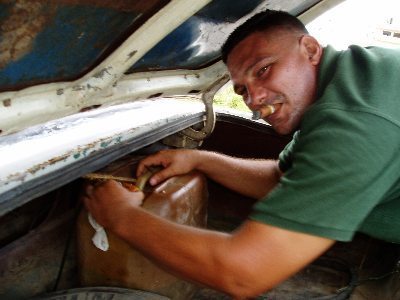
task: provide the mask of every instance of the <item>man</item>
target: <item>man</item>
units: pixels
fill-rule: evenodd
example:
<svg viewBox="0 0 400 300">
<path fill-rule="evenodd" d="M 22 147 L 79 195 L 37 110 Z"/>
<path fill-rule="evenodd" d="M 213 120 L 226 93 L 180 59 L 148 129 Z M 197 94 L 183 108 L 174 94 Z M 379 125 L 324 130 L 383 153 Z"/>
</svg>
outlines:
<svg viewBox="0 0 400 300">
<path fill-rule="evenodd" d="M 400 154 L 400 115 L 398 73 L 400 69 L 400 54 L 394 50 L 366 49 L 354 46 L 340 53 L 329 47 L 323 48 L 307 31 L 302 23 L 285 12 L 267 11 L 255 16 L 235 30 L 223 47 L 223 58 L 228 68 L 235 90 L 252 110 L 259 111 L 261 115 L 278 133 L 285 134 L 296 132 L 292 141 L 280 155 L 279 161 L 239 159 L 215 153 L 192 150 L 162 151 L 143 160 L 138 169 L 138 175 L 142 173 L 146 166 L 161 165 L 165 168 L 153 176 L 149 182 L 154 185 L 171 176 L 188 172 L 194 169 L 201 171 L 212 179 L 237 192 L 259 199 L 251 215 L 238 230 L 230 234 L 192 228 L 168 222 L 150 214 L 139 207 L 144 196 L 139 193 L 130 193 L 111 180 L 98 188 L 88 187 L 84 200 L 87 207 L 100 224 L 118 235 L 171 272 L 239 298 L 253 297 L 272 288 L 304 267 L 330 248 L 337 241 L 350 241 L 357 231 L 400 244 Z"/>
</svg>

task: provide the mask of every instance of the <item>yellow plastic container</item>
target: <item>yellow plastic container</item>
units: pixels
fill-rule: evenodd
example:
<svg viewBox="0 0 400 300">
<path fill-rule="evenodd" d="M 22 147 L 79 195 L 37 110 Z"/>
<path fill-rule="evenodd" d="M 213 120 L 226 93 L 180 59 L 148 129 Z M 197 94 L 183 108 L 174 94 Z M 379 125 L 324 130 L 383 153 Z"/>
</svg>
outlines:
<svg viewBox="0 0 400 300">
<path fill-rule="evenodd" d="M 80 280 L 82 286 L 108 286 L 121 287 L 151 291 L 170 298 L 186 300 L 195 292 L 196 286 L 181 279 L 174 277 L 158 267 L 140 253 L 132 248 L 129 244 L 110 232 L 106 232 L 109 243 L 109 250 L 105 252 L 96 248 L 93 244 L 91 239 L 95 232 L 89 223 L 86 210 L 82 210 L 78 219 L 77 228 L 77 240 Z M 205 178 L 201 173 L 194 172 L 186 175 L 171 178 L 160 184 L 146 193 L 143 208 L 159 216 L 178 223 L 198 227 L 206 227 L 207 214 L 206 210 L 208 194 Z M 133 171 L 126 170 L 133 167 L 124 165 L 126 167 L 113 172 L 113 175 L 125 176 Z"/>
</svg>

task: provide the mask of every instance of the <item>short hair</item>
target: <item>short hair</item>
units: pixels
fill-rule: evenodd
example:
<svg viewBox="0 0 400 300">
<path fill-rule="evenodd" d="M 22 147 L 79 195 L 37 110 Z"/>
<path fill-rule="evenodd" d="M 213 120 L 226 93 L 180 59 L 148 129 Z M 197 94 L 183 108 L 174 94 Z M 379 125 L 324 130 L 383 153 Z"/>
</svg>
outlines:
<svg viewBox="0 0 400 300">
<path fill-rule="evenodd" d="M 226 65 L 228 55 L 238 43 L 245 39 L 246 37 L 255 32 L 260 32 L 276 28 L 282 28 L 291 31 L 299 31 L 308 34 L 308 32 L 304 24 L 298 19 L 294 16 L 288 13 L 283 11 L 269 10 L 264 11 L 256 14 L 239 26 L 231 33 L 226 41 L 223 45 L 221 51 L 223 61 Z"/>
</svg>

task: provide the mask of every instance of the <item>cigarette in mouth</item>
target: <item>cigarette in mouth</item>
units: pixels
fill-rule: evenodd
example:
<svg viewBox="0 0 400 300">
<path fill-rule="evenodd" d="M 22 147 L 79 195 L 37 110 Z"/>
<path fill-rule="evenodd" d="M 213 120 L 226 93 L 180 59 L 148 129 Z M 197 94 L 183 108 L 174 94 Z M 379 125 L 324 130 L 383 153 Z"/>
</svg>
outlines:
<svg viewBox="0 0 400 300">
<path fill-rule="evenodd" d="M 275 112 L 275 108 L 274 105 L 263 105 L 259 110 L 253 111 L 253 115 L 252 118 L 253 120 L 257 120 L 261 118 L 262 117 L 266 117 L 274 113 Z"/>
</svg>

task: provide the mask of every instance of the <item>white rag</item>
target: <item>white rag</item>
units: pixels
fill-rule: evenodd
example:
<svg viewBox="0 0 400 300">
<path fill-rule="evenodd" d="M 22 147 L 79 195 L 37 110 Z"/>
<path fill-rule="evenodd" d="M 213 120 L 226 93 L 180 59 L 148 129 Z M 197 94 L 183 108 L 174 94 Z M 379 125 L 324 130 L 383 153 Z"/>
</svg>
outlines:
<svg viewBox="0 0 400 300">
<path fill-rule="evenodd" d="M 94 229 L 96 231 L 92 239 L 93 244 L 99 249 L 103 251 L 107 251 L 109 249 L 109 245 L 107 235 L 103 227 L 97 223 L 90 213 L 88 213 L 88 220 L 90 224 Z"/>
</svg>

